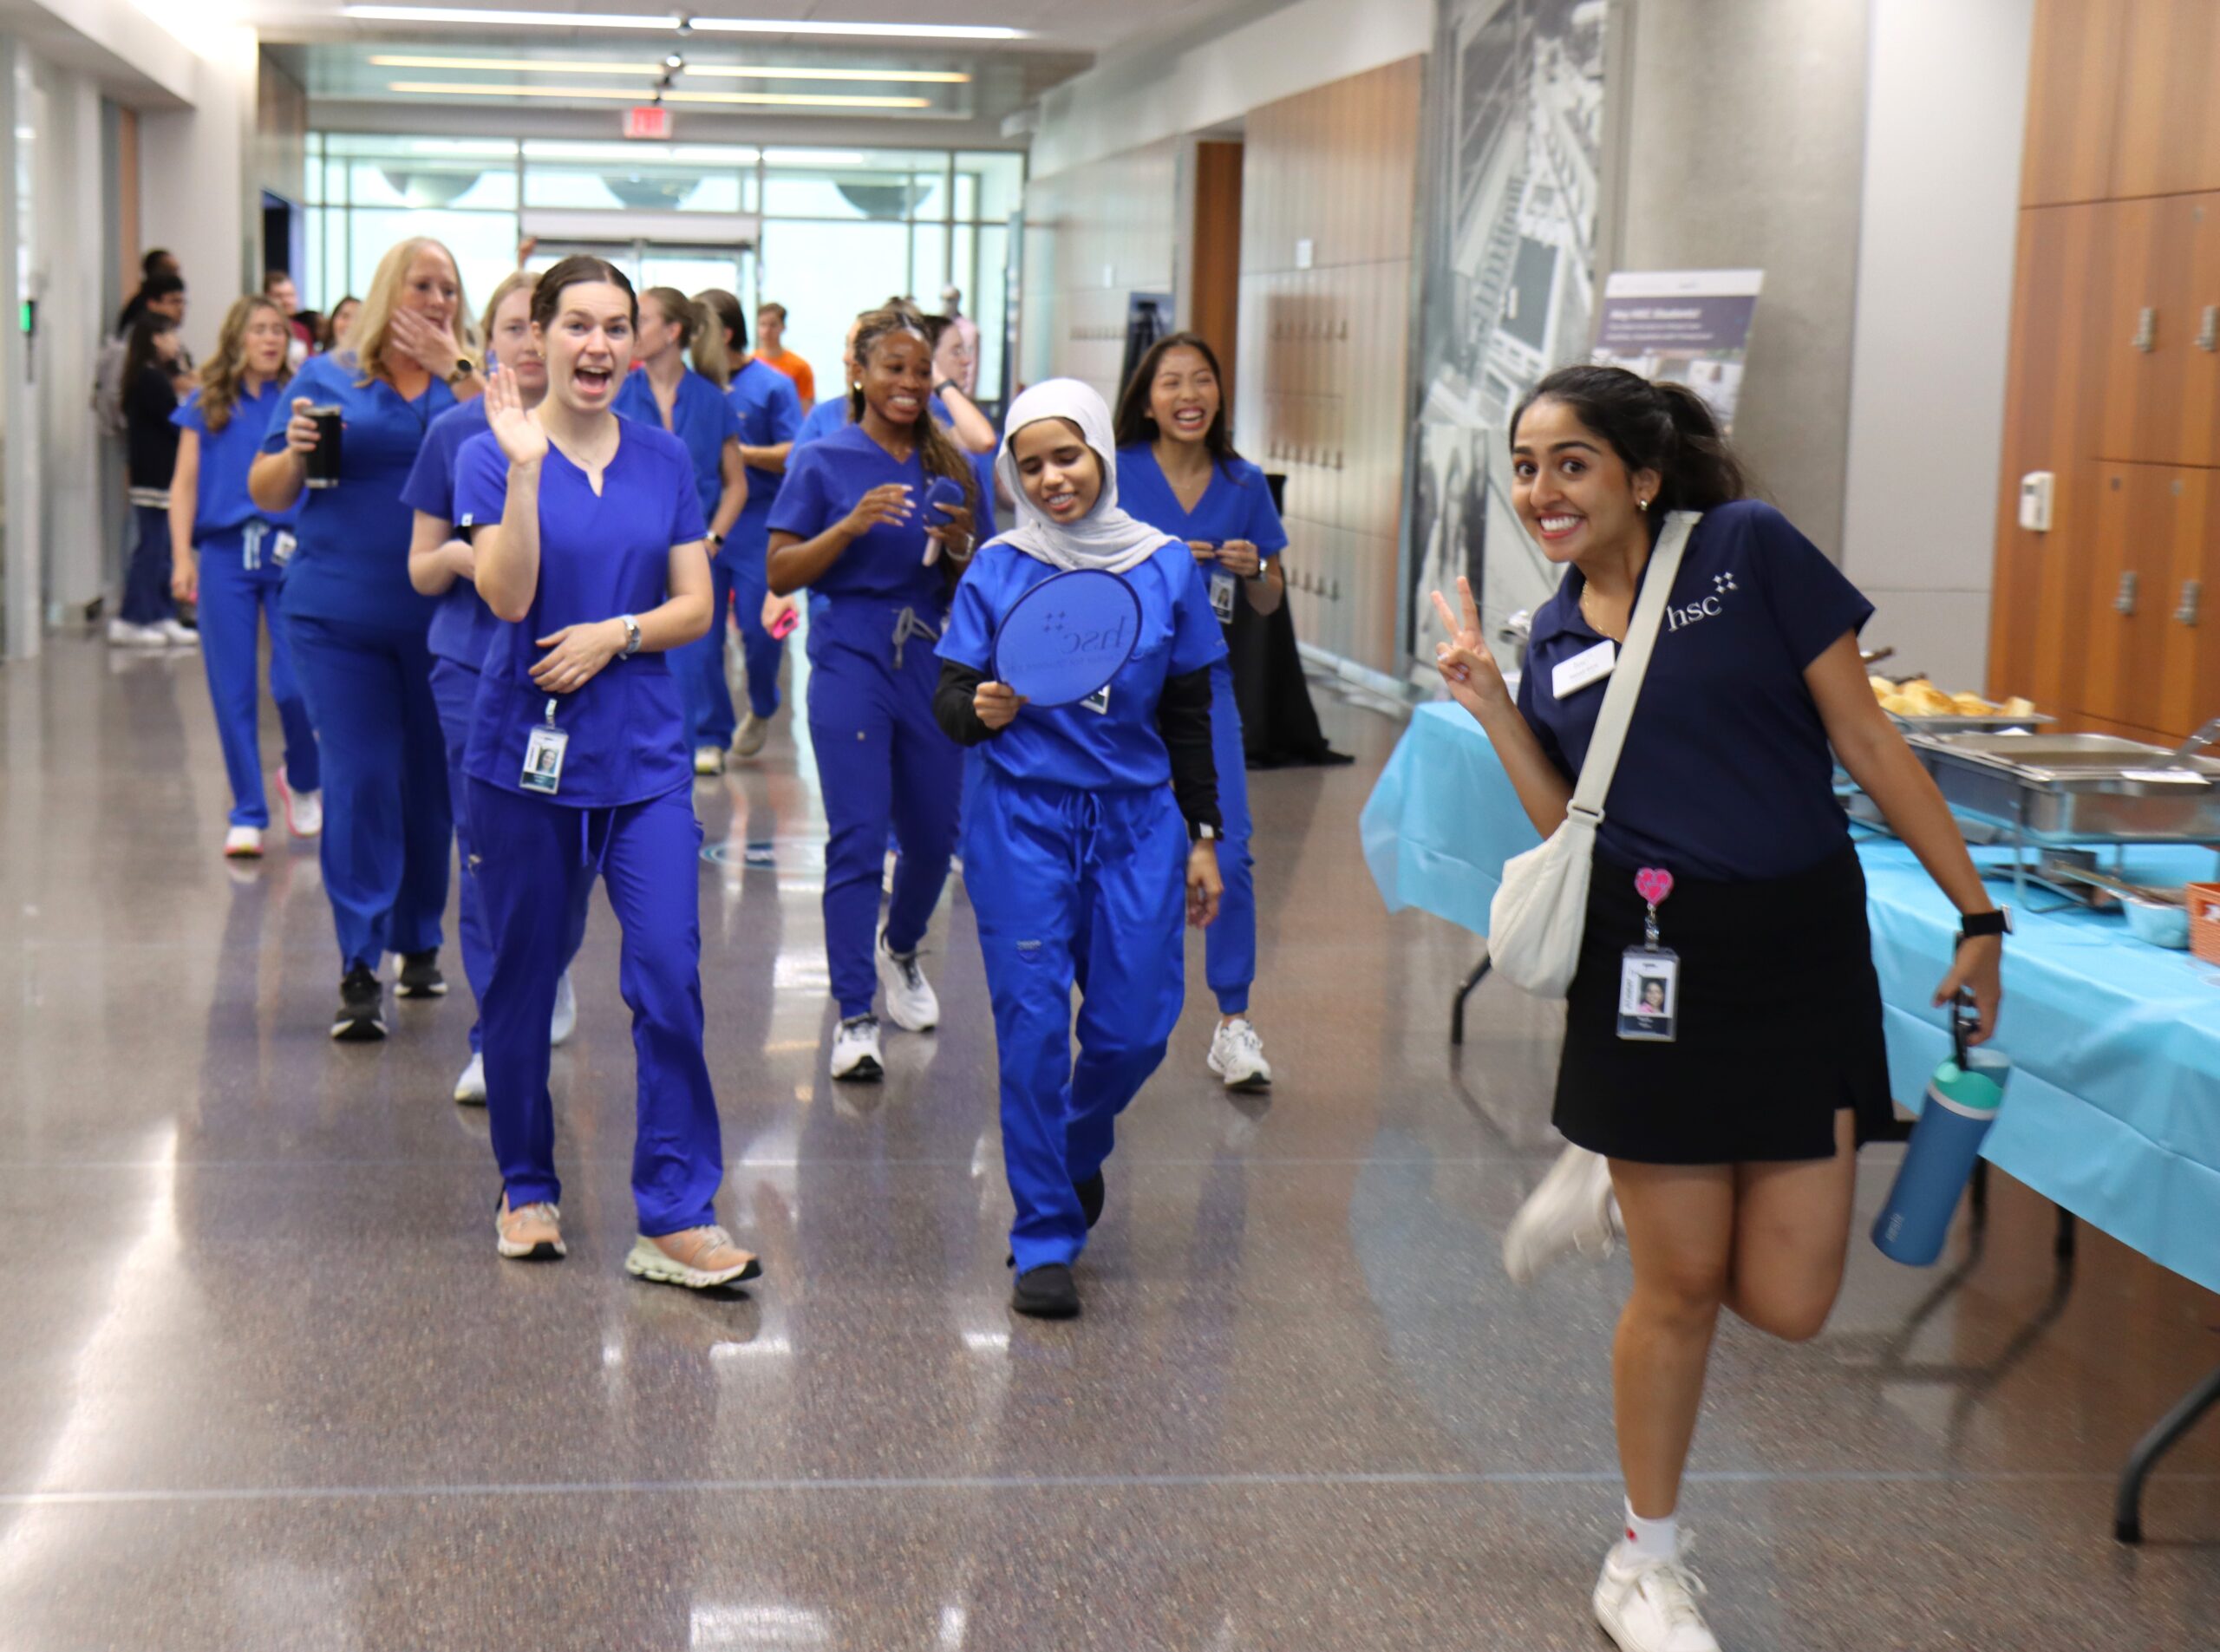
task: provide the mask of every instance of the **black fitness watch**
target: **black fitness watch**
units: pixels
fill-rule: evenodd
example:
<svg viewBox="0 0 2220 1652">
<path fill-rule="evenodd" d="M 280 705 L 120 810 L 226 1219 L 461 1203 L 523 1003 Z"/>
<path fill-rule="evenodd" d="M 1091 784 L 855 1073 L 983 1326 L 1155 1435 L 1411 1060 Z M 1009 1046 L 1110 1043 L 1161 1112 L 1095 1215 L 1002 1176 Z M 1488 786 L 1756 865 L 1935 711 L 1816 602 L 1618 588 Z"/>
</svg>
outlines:
<svg viewBox="0 0 2220 1652">
<path fill-rule="evenodd" d="M 448 375 L 446 381 L 450 388 L 456 387 L 474 375 L 477 370 L 476 363 L 467 356 L 458 358 L 454 368 Z"/>
<path fill-rule="evenodd" d="M 934 386 L 934 394 L 942 395 L 953 389 L 961 395 L 961 388 L 953 379 L 944 379 Z"/>
<path fill-rule="evenodd" d="M 2014 927 L 2010 908 L 2000 907 L 1993 911 L 1965 915 L 1962 920 L 1960 942 L 1993 937 L 2001 937 L 2013 932 Z"/>
</svg>

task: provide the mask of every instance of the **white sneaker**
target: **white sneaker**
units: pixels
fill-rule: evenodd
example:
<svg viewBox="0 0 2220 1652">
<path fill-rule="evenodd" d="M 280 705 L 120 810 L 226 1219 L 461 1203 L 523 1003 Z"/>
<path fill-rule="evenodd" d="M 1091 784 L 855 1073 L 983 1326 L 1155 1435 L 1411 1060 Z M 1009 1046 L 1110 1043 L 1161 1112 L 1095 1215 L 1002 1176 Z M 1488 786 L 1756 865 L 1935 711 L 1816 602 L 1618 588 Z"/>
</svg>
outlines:
<svg viewBox="0 0 2220 1652">
<path fill-rule="evenodd" d="M 840 1022 L 836 1031 L 830 1063 L 831 1076 L 837 1081 L 875 1082 L 884 1076 L 878 1021 L 873 1016 L 865 1015 Z"/>
<path fill-rule="evenodd" d="M 1207 1060 L 1209 1070 L 1221 1078 L 1227 1091 L 1254 1092 L 1270 1088 L 1273 1072 L 1263 1054 L 1259 1035 L 1246 1016 L 1238 1016 L 1230 1022 L 1222 1022 L 1215 1033 Z"/>
<path fill-rule="evenodd" d="M 473 1053 L 468 1064 L 456 1081 L 453 1093 L 453 1100 L 460 1105 L 481 1107 L 486 1105 L 487 1093 L 482 1053 Z"/>
<path fill-rule="evenodd" d="M 289 835 L 298 838 L 311 838 L 320 834 L 323 826 L 323 813 L 320 790 L 297 793 L 292 791 L 282 769 L 276 774 L 276 787 L 279 794 Z"/>
<path fill-rule="evenodd" d="M 697 777 L 712 777 L 721 775 L 725 772 L 725 754 L 722 748 L 705 746 L 695 749 L 693 761 L 694 772 Z"/>
<path fill-rule="evenodd" d="M 159 622 L 148 629 L 157 634 L 160 642 L 170 645 L 196 647 L 199 646 L 199 637 L 197 630 L 173 617 Z"/>
<path fill-rule="evenodd" d="M 1616 1231 L 1609 1164 L 1602 1156 L 1578 1146 L 1568 1146 L 1513 1218 L 1504 1239 L 1505 1268 L 1516 1283 L 1530 1284 L 1549 1263 L 1571 1250 L 1597 1259 L 1609 1257 L 1615 1246 Z"/>
<path fill-rule="evenodd" d="M 253 860 L 262 854 L 262 830 L 260 826 L 236 826 L 224 834 L 224 854 L 228 860 Z"/>
<path fill-rule="evenodd" d="M 873 952 L 878 983 L 885 996 L 888 1016 L 901 1029 L 915 1032 L 930 1031 L 937 1025 L 939 1008 L 936 993 L 918 966 L 915 951 L 904 958 L 890 951 L 884 929 L 878 934 Z"/>
<path fill-rule="evenodd" d="M 578 1016 L 577 1002 L 570 972 L 566 970 L 558 979 L 557 996 L 552 1021 L 550 1040 L 552 1047 L 560 1048 L 568 1042 L 575 1032 Z"/>
<path fill-rule="evenodd" d="M 1707 1592 L 1704 1583 L 1682 1563 L 1636 1557 L 1626 1543 L 1615 1544 L 1605 1559 L 1593 1597 L 1595 1617 L 1623 1652 L 1720 1652 L 1719 1643 L 1706 1623 L 1698 1603 Z"/>
<path fill-rule="evenodd" d="M 118 617 L 110 620 L 107 632 L 107 641 L 112 646 L 132 648 L 152 648 L 162 646 L 166 640 L 157 628 L 140 625 Z"/>
</svg>

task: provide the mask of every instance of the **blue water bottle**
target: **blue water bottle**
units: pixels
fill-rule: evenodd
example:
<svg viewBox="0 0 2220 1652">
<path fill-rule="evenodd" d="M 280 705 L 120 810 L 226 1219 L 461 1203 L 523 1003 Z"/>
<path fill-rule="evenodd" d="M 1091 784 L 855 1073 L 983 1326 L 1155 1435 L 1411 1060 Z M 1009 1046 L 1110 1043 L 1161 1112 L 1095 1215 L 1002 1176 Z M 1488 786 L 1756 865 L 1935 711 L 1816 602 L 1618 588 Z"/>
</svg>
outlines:
<svg viewBox="0 0 2220 1652">
<path fill-rule="evenodd" d="M 1951 1008 L 1953 1055 L 1936 1071 L 1893 1187 L 1871 1233 L 1876 1245 L 1890 1258 L 1910 1266 L 1929 1266 L 1939 1257 L 1959 1201 L 1969 1180 L 1982 1144 L 1996 1115 L 2011 1067 L 2008 1057 L 1986 1049 L 1969 1051 L 1966 1041 L 1973 1011 L 1963 1001 Z"/>
</svg>

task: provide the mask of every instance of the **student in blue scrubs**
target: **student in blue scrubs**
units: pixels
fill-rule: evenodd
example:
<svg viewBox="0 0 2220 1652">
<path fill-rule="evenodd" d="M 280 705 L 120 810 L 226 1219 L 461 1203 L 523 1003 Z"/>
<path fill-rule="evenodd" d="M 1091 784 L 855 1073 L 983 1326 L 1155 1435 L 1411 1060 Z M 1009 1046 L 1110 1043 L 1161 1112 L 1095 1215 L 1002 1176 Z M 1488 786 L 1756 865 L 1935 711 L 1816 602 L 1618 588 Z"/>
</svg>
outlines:
<svg viewBox="0 0 2220 1652">
<path fill-rule="evenodd" d="M 976 495 L 970 465 L 929 413 L 930 350 L 924 334 L 905 315 L 888 310 L 861 317 L 853 353 L 861 369 L 850 399 L 851 422 L 793 454 L 770 520 L 769 585 L 778 594 L 809 589 L 810 726 L 829 830 L 823 906 L 831 985 L 840 1015 L 830 1064 L 834 1079 L 874 1081 L 885 1072 L 873 998 L 884 988 L 890 1018 L 906 1031 L 937 1026 L 939 1004 L 915 956 L 950 870 L 960 804 L 963 754 L 935 722 L 931 704 L 937 676 L 932 649 L 944 622 L 953 576 L 970 555 Z M 885 929 L 876 926 L 890 828 L 900 851 Z M 956 482 L 964 503 L 925 509 L 924 493 L 936 477 Z"/>
<path fill-rule="evenodd" d="M 965 826 L 966 889 L 976 918 L 996 1022 L 1004 1158 L 1016 1214 L 1011 1231 L 1016 1312 L 1068 1318 L 1081 1308 L 1071 1269 L 1101 1210 L 1116 1120 L 1160 1063 L 1185 995 L 1182 917 L 1207 928 L 1222 895 L 1213 839 L 1221 829 L 1211 750 L 1209 671 L 1226 650 L 1192 555 L 1184 545 L 1120 510 L 1109 411 L 1092 388 L 1056 379 L 1030 389 L 1012 404 L 1001 465 L 1021 526 L 981 550 L 959 588 L 944 639 L 935 712 L 954 739 L 976 749 Z M 1030 706 L 1007 685 L 990 680 L 996 632 L 1018 598 L 1055 572 L 1093 568 L 1123 576 L 1140 599 L 1140 641 L 1100 700 L 1050 709 Z M 1071 989 L 1081 990 L 1074 1061 Z"/>
<path fill-rule="evenodd" d="M 455 504 L 455 460 L 463 446 L 489 428 L 481 396 L 451 409 L 434 421 L 402 492 L 415 516 L 408 563 L 410 581 L 418 591 L 438 600 L 427 637 L 434 658 L 431 683 L 444 739 L 460 869 L 459 929 L 465 974 L 475 1001 L 481 1007 L 493 960 L 476 873 L 464 756 L 485 657 L 500 627 L 475 589 L 475 554 Z M 545 394 L 546 371 L 532 335 L 531 310 L 536 277 L 518 271 L 496 288 L 483 322 L 488 370 L 513 374 L 526 410 L 536 408 Z M 584 910 L 566 946 L 551 1029 L 551 1044 L 561 1047 L 575 1029 L 577 1010 L 569 965 L 584 937 Z M 482 1106 L 486 1101 L 481 1021 L 474 1017 L 469 1034 L 470 1059 L 452 1091 L 457 1103 Z"/>
<path fill-rule="evenodd" d="M 307 361 L 273 412 L 249 480 L 255 504 L 267 513 L 300 507 L 297 551 L 284 581 L 283 606 L 298 674 L 319 738 L 326 801 L 321 863 L 342 957 L 341 1005 L 330 1028 L 336 1040 L 381 1040 L 387 1032 L 378 970 L 388 950 L 402 956 L 398 989 L 403 998 L 437 997 L 447 991 L 438 957 L 448 883 L 452 821 L 444 750 L 432 690 L 427 634 L 434 604 L 411 588 L 407 566 L 412 522 L 400 493 L 434 419 L 483 390 L 483 379 L 456 336 L 465 301 L 453 257 L 437 240 L 415 237 L 395 245 L 382 258 L 343 350 Z M 308 488 L 308 460 L 319 439 L 310 408 L 336 405 L 343 421 L 337 486 Z"/>
<path fill-rule="evenodd" d="M 693 461 L 714 568 L 748 499 L 748 478 L 740 449 L 740 422 L 724 392 L 728 372 L 721 330 L 706 310 L 675 288 L 656 287 L 641 293 L 637 371 L 628 374 L 617 394 L 614 410 L 620 415 L 656 424 L 682 440 Z M 717 617 L 708 634 L 671 662 L 686 708 L 696 774 L 713 775 L 723 772 L 725 747 L 732 736 L 729 695 L 722 689 L 724 623 L 732 600 L 732 574 L 727 564 L 716 584 Z M 718 694 L 711 696 L 702 678 L 711 673 L 718 678 Z M 711 702 L 722 697 L 726 708 L 720 721 Z"/>
<path fill-rule="evenodd" d="M 1626 1498 L 1590 1604 L 1622 1652 L 1681 1652 L 1714 1647 L 1681 1551 L 1676 1504 L 1721 1310 L 1790 1342 L 1818 1335 L 1839 1290 L 1851 1236 L 1857 1146 L 1890 1120 L 1890 1088 L 1864 876 L 1832 780 L 1838 759 L 1963 917 L 1961 941 L 1935 1003 L 1971 992 L 1986 1041 L 1998 1014 L 2005 915 L 1995 908 L 1945 801 L 1870 691 L 1857 637 L 1873 607 L 1777 509 L 1744 496 L 1743 476 L 1708 407 L 1688 388 L 1584 364 L 1544 376 L 1510 422 L 1513 508 L 1544 556 L 1567 569 L 1561 589 L 1536 612 L 1522 684 L 1514 698 L 1489 652 L 1469 586 L 1460 580 L 1460 612 L 1433 595 L 1448 637 L 1436 650 L 1445 687 L 1482 725 L 1538 832 L 1563 825 L 1611 678 L 1572 665 L 1616 657 L 1676 513 L 1694 514 L 1597 833 L 1577 970 L 1570 987 L 1554 1120 L 1571 1146 L 1512 1222 L 1504 1257 L 1521 1283 L 1554 1257 L 1625 1235 L 1633 1282 L 1613 1344 L 1614 1407 Z M 1628 1037 L 1618 1007 L 1654 969 L 1652 944 L 1675 955 L 1672 1038 Z M 1675 880 L 1654 907 L 1636 885 L 1645 868 Z"/>
<path fill-rule="evenodd" d="M 695 702 L 707 708 L 695 732 L 695 745 L 729 742 L 735 754 L 746 759 L 761 754 L 780 704 L 779 676 L 785 652 L 785 639 L 772 636 L 766 623 L 791 603 L 770 604 L 767 584 L 768 521 L 802 418 L 799 394 L 791 377 L 749 354 L 742 308 L 735 294 L 710 289 L 695 296 L 723 335 L 727 360 L 737 363 L 726 395 L 740 424 L 741 454 L 747 468 L 747 500 L 715 565 L 722 589 L 728 589 L 745 657 L 748 710 L 736 722 L 719 636 L 689 648 L 673 669 L 695 670 Z"/>
<path fill-rule="evenodd" d="M 238 299 L 224 321 L 215 356 L 202 369 L 200 387 L 172 417 L 180 432 L 167 524 L 173 546 L 172 590 L 178 601 L 197 603 L 205 668 L 233 801 L 224 853 L 234 857 L 259 856 L 270 817 L 259 764 L 258 715 L 258 642 L 266 622 L 271 641 L 270 684 L 284 734 L 285 761 L 277 777 L 290 833 L 312 837 L 321 829 L 320 766 L 313 728 L 295 678 L 290 641 L 277 616 L 283 562 L 294 513 L 263 513 L 248 495 L 247 476 L 272 409 L 283 400 L 291 335 L 286 316 L 267 297 Z"/>
<path fill-rule="evenodd" d="M 495 956 L 483 1004 L 489 1123 L 504 1189 L 496 1214 L 497 1250 L 505 1258 L 551 1260 L 563 1256 L 547 1035 L 565 944 L 599 876 L 623 931 L 621 992 L 631 1009 L 637 1066 L 637 1121 L 632 1175 L 638 1234 L 624 1265 L 635 1277 L 702 1290 L 754 1277 L 761 1268 L 716 1223 L 714 1202 L 722 1175 L 720 1125 L 703 1049 L 697 872 L 700 844 L 680 700 L 665 654 L 708 630 L 713 588 L 694 465 L 682 441 L 650 422 L 617 418 L 611 408 L 629 366 L 638 306 L 625 277 L 602 259 L 573 257 L 539 278 L 532 317 L 549 379 L 545 399 L 528 414 L 514 376 L 497 373 L 488 395 L 489 433 L 468 443 L 458 459 L 460 514 L 475 523 L 477 589 L 501 624 L 486 660 L 466 758 L 484 905 Z"/>
<path fill-rule="evenodd" d="M 1263 615 L 1276 611 L 1285 598 L 1280 558 L 1289 541 L 1261 469 L 1238 455 L 1231 441 L 1216 352 L 1197 334 L 1177 333 L 1160 340 L 1144 357 L 1121 397 L 1116 429 L 1121 502 L 1134 517 L 1187 543 L 1203 569 L 1217 617 L 1230 627 L 1237 599 Z M 1225 836 L 1218 859 L 1226 889 L 1218 920 L 1205 937 L 1205 974 L 1221 1013 L 1206 1063 L 1229 1090 L 1249 1093 L 1270 1087 L 1273 1074 L 1250 1015 L 1250 996 L 1256 973 L 1257 928 L 1244 737 L 1229 660 L 1221 660 L 1212 671 L 1212 728 Z"/>
</svg>

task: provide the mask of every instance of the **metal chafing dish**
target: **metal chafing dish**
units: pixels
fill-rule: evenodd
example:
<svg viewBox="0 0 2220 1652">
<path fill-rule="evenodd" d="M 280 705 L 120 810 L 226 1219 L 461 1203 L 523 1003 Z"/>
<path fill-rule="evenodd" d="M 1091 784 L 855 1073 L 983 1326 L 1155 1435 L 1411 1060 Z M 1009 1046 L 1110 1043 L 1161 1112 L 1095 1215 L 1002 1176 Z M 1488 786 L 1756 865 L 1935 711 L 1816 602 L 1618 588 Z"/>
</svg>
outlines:
<svg viewBox="0 0 2220 1652">
<path fill-rule="evenodd" d="M 2027 841 L 2040 844 L 2141 843 L 2220 844 L 2220 761 L 2103 735 L 1920 735 L 1910 741 L 1955 810 L 2009 829 Z"/>
<path fill-rule="evenodd" d="M 2030 731 L 2050 725 L 2055 719 L 2042 714 L 2017 718 L 2002 715 L 1979 715 L 1956 713 L 1930 715 L 1906 715 L 1886 713 L 1908 735 L 1920 734 L 1942 735 Z"/>
</svg>

